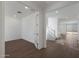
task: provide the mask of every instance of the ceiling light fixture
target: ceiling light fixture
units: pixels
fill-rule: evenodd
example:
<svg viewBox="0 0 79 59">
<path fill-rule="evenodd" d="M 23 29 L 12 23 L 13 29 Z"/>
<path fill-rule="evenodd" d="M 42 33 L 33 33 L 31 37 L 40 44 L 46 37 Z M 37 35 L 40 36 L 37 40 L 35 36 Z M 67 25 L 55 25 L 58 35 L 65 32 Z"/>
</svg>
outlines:
<svg viewBox="0 0 79 59">
<path fill-rule="evenodd" d="M 17 11 L 18 14 L 23 13 L 21 11 Z"/>
<path fill-rule="evenodd" d="M 58 11 L 55 12 L 58 13 Z"/>
<path fill-rule="evenodd" d="M 26 7 L 25 5 L 25 9 L 28 9 L 27 5 Z"/>
</svg>

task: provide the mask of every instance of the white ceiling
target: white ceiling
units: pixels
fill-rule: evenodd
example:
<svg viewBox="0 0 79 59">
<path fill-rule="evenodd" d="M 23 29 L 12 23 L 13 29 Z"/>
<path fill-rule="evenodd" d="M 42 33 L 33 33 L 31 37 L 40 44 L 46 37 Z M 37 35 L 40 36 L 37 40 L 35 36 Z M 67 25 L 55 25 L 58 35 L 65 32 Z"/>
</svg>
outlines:
<svg viewBox="0 0 79 59">
<path fill-rule="evenodd" d="M 17 2 L 13 1 L 14 2 L 11 1 L 9 2 L 5 2 L 5 7 L 6 11 L 5 9 L 6 15 L 7 15 L 15 17 L 16 14 L 16 17 L 22 17 L 26 16 L 34 11 L 32 10 L 29 8 L 30 9 L 25 9 L 25 5 L 20 3 L 21 2 Z M 16 13 L 19 11 L 23 12 L 20 14 Z"/>
<path fill-rule="evenodd" d="M 66 19 L 70 20 L 74 19 L 75 21 L 77 19 L 78 21 L 79 17 L 79 3 L 75 3 L 77 4 L 74 4 L 70 6 L 65 7 L 57 9 L 52 11 L 52 10 L 48 12 L 49 17 L 58 17 L 60 19 L 64 19 L 68 20 Z M 55 12 L 58 11 L 58 13 Z"/>
<path fill-rule="evenodd" d="M 26 16 L 34 12 L 35 10 L 33 9 L 41 8 L 45 8 L 47 12 L 53 11 L 60 10 L 69 6 L 73 5 L 74 3 L 74 5 L 78 3 L 79 3 L 79 2 L 71 1 L 73 2 L 67 1 L 20 1 L 22 2 L 18 1 L 19 2 L 13 1 L 6 1 L 8 2 L 4 2 L 6 3 L 5 6 L 6 10 L 6 14 L 7 14 L 14 17 L 15 14 L 17 17 L 21 17 L 21 18 Z M 72 12 L 68 11 L 65 13 L 69 13 L 68 14 L 73 12 L 74 10 L 72 7 L 73 11 Z M 19 14 L 17 13 L 17 11 L 21 11 L 23 13 Z M 25 7 L 26 5 L 27 6 L 30 8 L 26 10 Z M 78 9 L 79 7 L 79 6 L 75 7 L 77 6 L 74 7 Z M 63 12 L 62 10 L 60 14 L 64 12 L 64 10 Z M 77 13 L 76 10 L 75 13 Z M 69 9 L 68 8 L 68 10 L 69 10 Z"/>
</svg>

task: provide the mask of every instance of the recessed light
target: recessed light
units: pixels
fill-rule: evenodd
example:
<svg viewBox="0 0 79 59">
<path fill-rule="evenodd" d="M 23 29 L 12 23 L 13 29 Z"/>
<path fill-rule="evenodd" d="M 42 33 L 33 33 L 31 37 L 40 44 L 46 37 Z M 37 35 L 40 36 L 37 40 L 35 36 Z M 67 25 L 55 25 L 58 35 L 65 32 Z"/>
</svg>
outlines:
<svg viewBox="0 0 79 59">
<path fill-rule="evenodd" d="M 58 11 L 55 12 L 58 13 Z"/>
<path fill-rule="evenodd" d="M 17 11 L 18 14 L 19 12 L 19 14 L 23 12 L 19 11 Z"/>
<path fill-rule="evenodd" d="M 27 5 L 26 7 L 25 5 L 25 9 L 28 9 Z"/>
</svg>

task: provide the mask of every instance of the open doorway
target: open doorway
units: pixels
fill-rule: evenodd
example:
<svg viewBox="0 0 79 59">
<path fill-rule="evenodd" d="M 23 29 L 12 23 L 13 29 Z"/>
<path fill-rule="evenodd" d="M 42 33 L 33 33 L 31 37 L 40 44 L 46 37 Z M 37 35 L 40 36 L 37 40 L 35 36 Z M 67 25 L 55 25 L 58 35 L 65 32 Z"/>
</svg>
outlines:
<svg viewBox="0 0 79 59">
<path fill-rule="evenodd" d="M 52 43 L 56 42 L 55 43 L 67 46 L 75 49 L 79 50 L 79 21 L 77 16 L 74 16 L 79 14 L 73 11 L 76 11 L 72 8 L 75 8 L 77 12 L 77 10 L 78 10 L 76 6 L 78 6 L 78 4 L 76 4 L 62 8 L 52 11 L 48 12 L 47 15 L 47 21 L 48 19 L 47 23 L 48 21 L 47 26 L 47 42 L 48 40 L 52 42 Z"/>
</svg>

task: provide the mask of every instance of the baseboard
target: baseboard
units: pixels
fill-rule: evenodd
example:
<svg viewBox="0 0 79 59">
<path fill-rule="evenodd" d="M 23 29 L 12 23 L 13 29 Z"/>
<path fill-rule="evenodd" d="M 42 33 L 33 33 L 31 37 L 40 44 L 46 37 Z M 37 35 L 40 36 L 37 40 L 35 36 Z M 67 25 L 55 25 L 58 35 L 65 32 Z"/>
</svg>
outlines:
<svg viewBox="0 0 79 59">
<path fill-rule="evenodd" d="M 19 40 L 23 39 L 22 40 L 24 39 L 21 38 L 19 39 L 15 39 L 4 41 L 7 42 Z"/>
<path fill-rule="evenodd" d="M 24 40 L 30 43 L 34 44 L 34 42 L 32 42 L 23 38 L 18 38 L 20 39 L 15 39 L 4 41 L 7 42 L 19 40 Z"/>
<path fill-rule="evenodd" d="M 26 39 L 22 39 L 30 43 L 34 44 L 34 42 L 32 42 Z"/>
</svg>

